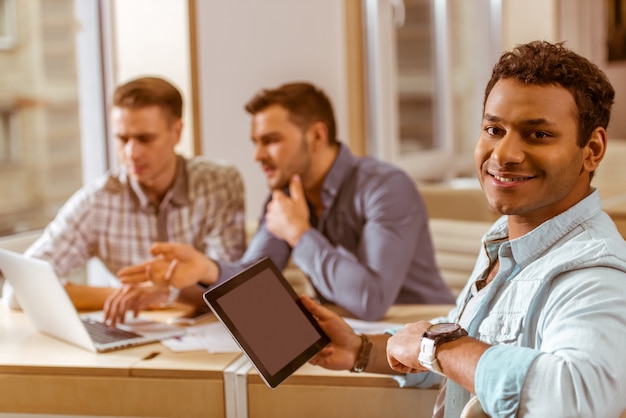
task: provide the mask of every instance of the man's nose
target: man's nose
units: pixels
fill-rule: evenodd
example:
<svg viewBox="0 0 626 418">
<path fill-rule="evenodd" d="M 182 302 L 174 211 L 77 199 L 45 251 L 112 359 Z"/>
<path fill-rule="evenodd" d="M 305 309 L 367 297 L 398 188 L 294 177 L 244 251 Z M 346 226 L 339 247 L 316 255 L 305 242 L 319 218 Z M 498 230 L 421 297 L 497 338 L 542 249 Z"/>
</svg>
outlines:
<svg viewBox="0 0 626 418">
<path fill-rule="evenodd" d="M 266 150 L 264 146 L 259 144 L 256 144 L 254 149 L 253 156 L 254 161 L 260 161 L 264 160 L 267 154 Z"/>
<path fill-rule="evenodd" d="M 140 151 L 140 147 L 137 141 L 131 138 L 127 142 L 124 146 L 124 153 L 126 157 L 131 159 L 136 157 L 137 155 Z"/>
<path fill-rule="evenodd" d="M 496 144 L 492 153 L 491 158 L 496 160 L 501 167 L 507 164 L 518 163 L 522 162 L 524 158 L 524 142 L 520 135 L 515 133 L 506 133 Z"/>
</svg>

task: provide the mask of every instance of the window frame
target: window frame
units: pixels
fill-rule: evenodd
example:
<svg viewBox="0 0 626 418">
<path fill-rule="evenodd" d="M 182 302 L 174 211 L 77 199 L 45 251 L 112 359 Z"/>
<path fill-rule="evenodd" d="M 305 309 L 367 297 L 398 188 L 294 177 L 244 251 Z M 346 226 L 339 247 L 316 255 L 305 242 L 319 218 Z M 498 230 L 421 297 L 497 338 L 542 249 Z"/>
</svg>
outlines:
<svg viewBox="0 0 626 418">
<path fill-rule="evenodd" d="M 0 0 L 0 19 L 1 21 L 0 28 L 4 28 L 4 31 L 0 32 L 0 50 L 4 50 L 13 49 L 17 43 L 17 28 L 16 24 L 17 18 L 15 0 Z"/>
<path fill-rule="evenodd" d="M 7 167 L 19 162 L 19 151 L 18 147 L 19 141 L 19 134 L 18 125 L 16 122 L 16 112 L 15 108 L 4 106 L 0 106 L 0 167 Z"/>
</svg>

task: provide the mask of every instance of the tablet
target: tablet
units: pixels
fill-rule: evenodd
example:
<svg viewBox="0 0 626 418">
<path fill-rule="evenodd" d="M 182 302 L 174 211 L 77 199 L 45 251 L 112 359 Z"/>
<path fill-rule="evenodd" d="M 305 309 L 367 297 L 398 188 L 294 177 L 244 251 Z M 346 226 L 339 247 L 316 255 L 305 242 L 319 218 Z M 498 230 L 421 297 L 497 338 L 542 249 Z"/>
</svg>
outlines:
<svg viewBox="0 0 626 418">
<path fill-rule="evenodd" d="M 270 388 L 275 388 L 331 341 L 317 323 L 315 319 L 301 303 L 296 293 L 273 262 L 268 257 L 263 259 L 225 282 L 204 293 L 203 298 L 209 307 L 228 330 Z"/>
</svg>

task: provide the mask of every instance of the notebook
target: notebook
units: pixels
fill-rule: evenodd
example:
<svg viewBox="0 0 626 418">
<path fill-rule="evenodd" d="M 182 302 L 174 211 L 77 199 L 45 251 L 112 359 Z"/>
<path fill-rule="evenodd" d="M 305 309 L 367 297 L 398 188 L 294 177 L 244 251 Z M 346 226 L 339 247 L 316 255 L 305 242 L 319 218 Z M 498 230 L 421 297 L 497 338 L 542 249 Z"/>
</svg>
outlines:
<svg viewBox="0 0 626 418">
<path fill-rule="evenodd" d="M 179 336 L 186 332 L 183 328 L 142 318 L 128 318 L 127 323 L 119 325 L 114 329 L 101 322 L 102 312 L 79 315 L 50 264 L 43 260 L 29 257 L 8 250 L 0 249 L 0 271 L 5 279 L 9 282 L 22 309 L 36 328 L 41 332 L 85 349 L 96 352 L 105 352 L 153 342 L 168 338 Z"/>
<path fill-rule="evenodd" d="M 331 341 L 327 336 L 310 313 L 303 305 L 291 286 L 279 270 L 269 258 L 265 258 L 252 266 L 203 294 L 204 300 L 218 318 L 223 323 L 269 387 L 275 388 Z"/>
</svg>

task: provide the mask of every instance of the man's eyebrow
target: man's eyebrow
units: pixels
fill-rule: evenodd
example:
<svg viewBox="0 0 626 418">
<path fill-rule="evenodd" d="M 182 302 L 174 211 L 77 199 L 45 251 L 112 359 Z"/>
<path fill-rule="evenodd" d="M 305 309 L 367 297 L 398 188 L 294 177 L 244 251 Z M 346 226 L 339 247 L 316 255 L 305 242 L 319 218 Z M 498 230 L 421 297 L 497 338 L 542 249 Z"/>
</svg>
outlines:
<svg viewBox="0 0 626 418">
<path fill-rule="evenodd" d="M 264 133 L 258 137 L 260 138 L 258 139 L 267 139 L 278 138 L 281 136 L 280 132 L 275 131 L 272 131 Z"/>
<path fill-rule="evenodd" d="M 521 125 L 526 126 L 531 126 L 550 125 L 554 125 L 554 123 L 544 118 L 537 118 L 533 119 L 529 119 L 522 121 Z"/>
<path fill-rule="evenodd" d="M 498 117 L 499 116 L 492 115 L 488 113 L 485 113 L 483 116 L 483 120 L 485 121 L 494 122 L 498 122 L 502 121 L 502 118 Z"/>
<path fill-rule="evenodd" d="M 554 123 L 544 118 L 534 118 L 530 119 L 527 119 L 520 122 L 519 125 L 533 127 L 531 126 L 550 125 L 554 125 Z M 483 117 L 483 121 L 492 122 L 502 122 L 503 120 L 502 118 L 497 116 L 486 113 Z"/>
</svg>

